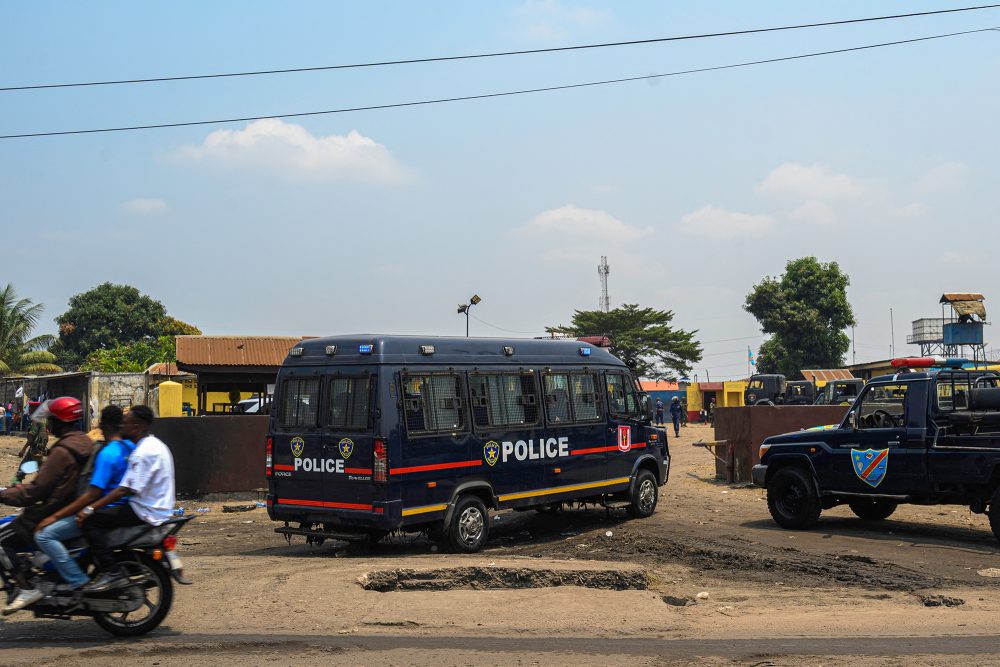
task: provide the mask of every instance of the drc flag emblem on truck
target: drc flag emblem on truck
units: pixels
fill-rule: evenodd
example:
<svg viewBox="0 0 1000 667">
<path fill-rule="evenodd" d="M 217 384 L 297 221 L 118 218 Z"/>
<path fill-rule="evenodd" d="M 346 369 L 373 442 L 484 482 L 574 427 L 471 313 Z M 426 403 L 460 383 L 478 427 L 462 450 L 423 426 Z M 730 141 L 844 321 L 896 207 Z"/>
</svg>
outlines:
<svg viewBox="0 0 1000 667">
<path fill-rule="evenodd" d="M 484 457 L 489 466 L 494 466 L 498 461 L 500 453 L 500 447 L 496 441 L 489 441 L 484 446 Z"/>
<path fill-rule="evenodd" d="M 295 437 L 291 439 L 290 445 L 291 451 L 294 457 L 298 458 L 302 455 L 304 448 L 304 440 L 300 437 Z"/>
<path fill-rule="evenodd" d="M 349 459 L 353 451 L 354 447 L 354 443 L 351 439 L 347 438 L 343 438 L 338 444 L 338 448 L 341 455 L 344 459 Z"/>
<path fill-rule="evenodd" d="M 872 487 L 877 487 L 883 480 L 886 474 L 889 453 L 889 449 L 877 450 L 861 450 L 853 449 L 851 453 L 853 468 L 860 479 Z"/>
</svg>

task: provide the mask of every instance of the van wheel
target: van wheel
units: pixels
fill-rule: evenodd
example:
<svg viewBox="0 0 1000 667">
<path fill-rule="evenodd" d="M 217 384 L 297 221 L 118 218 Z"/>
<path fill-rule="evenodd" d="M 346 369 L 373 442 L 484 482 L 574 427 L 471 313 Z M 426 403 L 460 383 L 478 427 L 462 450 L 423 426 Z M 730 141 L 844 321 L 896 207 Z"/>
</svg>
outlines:
<svg viewBox="0 0 1000 667">
<path fill-rule="evenodd" d="M 488 538 L 489 530 L 489 514 L 482 500 L 475 496 L 468 495 L 460 498 L 455 507 L 447 533 L 447 542 L 453 550 L 465 553 L 473 553 L 479 551 L 485 544 Z"/>
<path fill-rule="evenodd" d="M 881 499 L 876 499 L 857 499 L 849 502 L 849 506 L 854 513 L 861 519 L 869 521 L 878 521 L 886 519 L 893 514 L 897 507 L 897 503 Z"/>
<path fill-rule="evenodd" d="M 775 522 L 783 528 L 797 530 L 807 529 L 816 523 L 821 513 L 821 508 L 817 492 L 812 479 L 799 467 L 789 467 L 778 470 L 767 484 L 767 502 L 770 513 Z"/>
<path fill-rule="evenodd" d="M 658 489 L 654 475 L 648 470 L 642 469 L 638 474 L 630 492 L 631 503 L 626 510 L 632 518 L 646 518 L 654 514 L 658 498 Z"/>
</svg>

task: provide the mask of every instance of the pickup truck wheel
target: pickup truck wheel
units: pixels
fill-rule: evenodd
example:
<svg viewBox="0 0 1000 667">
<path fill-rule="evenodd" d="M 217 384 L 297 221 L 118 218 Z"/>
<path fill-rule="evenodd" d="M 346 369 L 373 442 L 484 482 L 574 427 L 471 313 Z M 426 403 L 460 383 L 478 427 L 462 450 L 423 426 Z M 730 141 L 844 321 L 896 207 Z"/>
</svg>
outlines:
<svg viewBox="0 0 1000 667">
<path fill-rule="evenodd" d="M 869 521 L 878 521 L 886 519 L 893 514 L 897 507 L 897 502 L 880 499 L 857 499 L 849 502 L 849 506 L 854 513 L 861 519 Z"/>
<path fill-rule="evenodd" d="M 777 471 L 767 485 L 767 498 L 768 508 L 773 519 L 783 528 L 797 530 L 804 530 L 815 524 L 821 514 L 821 507 L 816 489 L 812 479 L 805 471 L 797 467 L 787 467 Z"/>
<path fill-rule="evenodd" d="M 447 533 L 447 542 L 454 551 L 465 553 L 473 553 L 479 551 L 485 544 L 489 535 L 490 519 L 487 509 L 482 500 L 475 496 L 467 495 L 460 498 L 455 507 Z"/>
<path fill-rule="evenodd" d="M 631 502 L 627 509 L 628 514 L 634 518 L 647 518 L 654 513 L 658 499 L 658 490 L 655 477 L 649 470 L 644 469 L 639 471 L 630 492 L 630 498 Z"/>
</svg>

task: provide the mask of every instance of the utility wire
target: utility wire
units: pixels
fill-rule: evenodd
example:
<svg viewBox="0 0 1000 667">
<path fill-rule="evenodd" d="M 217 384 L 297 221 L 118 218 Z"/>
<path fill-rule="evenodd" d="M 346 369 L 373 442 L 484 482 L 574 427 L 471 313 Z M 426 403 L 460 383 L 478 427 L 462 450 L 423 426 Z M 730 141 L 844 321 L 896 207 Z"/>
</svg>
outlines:
<svg viewBox="0 0 1000 667">
<path fill-rule="evenodd" d="M 490 323 L 470 313 L 469 316 L 473 319 L 483 324 L 498 330 L 510 333 L 523 334 L 544 334 L 544 331 L 520 331 L 504 328 Z"/>
<path fill-rule="evenodd" d="M 418 58 L 335 65 L 222 73 L 158 77 L 51 84 L 41 84 L 0 87 L 0 92 L 63 88 L 134 84 L 219 78 L 255 76 L 331 70 L 365 68 L 502 57 L 661 43 L 805 29 L 956 13 L 1000 8 L 1000 4 L 986 5 L 871 17 L 720 32 L 569 46 L 448 56 Z"/>
<path fill-rule="evenodd" d="M 211 125 L 271 119 L 293 118 L 420 106 L 549 92 L 624 83 L 753 66 L 900 45 L 997 30 L 997 27 L 992 27 L 874 44 L 767 59 L 664 73 L 588 82 L 491 93 L 376 105 L 342 108 L 330 110 L 240 117 L 220 119 L 72 130 L 25 133 L 0 135 L 0 139 L 10 139 L 103 133 Z"/>
</svg>

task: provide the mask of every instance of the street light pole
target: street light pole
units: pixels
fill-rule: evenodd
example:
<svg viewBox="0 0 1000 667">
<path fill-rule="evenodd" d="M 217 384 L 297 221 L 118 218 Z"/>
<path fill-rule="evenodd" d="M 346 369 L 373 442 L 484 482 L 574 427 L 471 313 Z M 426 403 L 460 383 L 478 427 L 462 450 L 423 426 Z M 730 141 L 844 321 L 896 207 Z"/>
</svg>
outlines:
<svg viewBox="0 0 1000 667">
<path fill-rule="evenodd" d="M 479 303 L 481 299 L 477 294 L 473 294 L 468 304 L 459 304 L 457 311 L 460 314 L 464 313 L 466 317 L 466 337 L 469 337 L 469 312 L 471 307 Z"/>
</svg>

